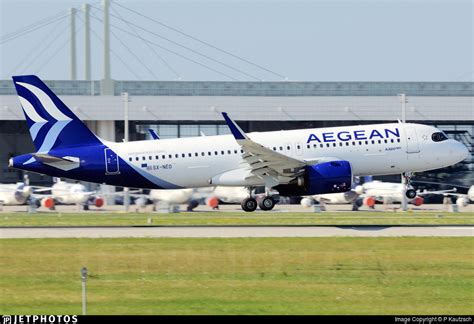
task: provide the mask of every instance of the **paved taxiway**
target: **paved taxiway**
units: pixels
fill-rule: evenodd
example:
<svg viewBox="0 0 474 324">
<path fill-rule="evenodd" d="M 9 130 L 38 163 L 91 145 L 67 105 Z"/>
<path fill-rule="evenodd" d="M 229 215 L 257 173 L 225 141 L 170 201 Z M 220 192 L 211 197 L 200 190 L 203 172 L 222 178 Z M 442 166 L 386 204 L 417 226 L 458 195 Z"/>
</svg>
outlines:
<svg viewBox="0 0 474 324">
<path fill-rule="evenodd" d="M 394 237 L 411 236 L 424 237 L 429 236 L 452 237 L 466 236 L 470 237 L 474 236 L 474 226 L 468 226 L 342 226 L 338 227 L 328 226 L 209 226 L 192 227 L 184 226 L 182 227 L 22 227 L 0 228 L 0 238 L 102 238 L 124 238 L 128 237 L 139 238 L 149 237 L 154 238 L 229 238 L 256 237 Z"/>
</svg>

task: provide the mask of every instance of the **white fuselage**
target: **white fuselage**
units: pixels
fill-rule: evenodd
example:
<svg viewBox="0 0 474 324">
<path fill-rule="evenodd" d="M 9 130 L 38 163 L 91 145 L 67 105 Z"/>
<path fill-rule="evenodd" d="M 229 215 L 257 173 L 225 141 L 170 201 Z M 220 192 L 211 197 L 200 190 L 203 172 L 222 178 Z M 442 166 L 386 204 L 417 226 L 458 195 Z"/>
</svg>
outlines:
<svg viewBox="0 0 474 324">
<path fill-rule="evenodd" d="M 409 171 L 416 172 L 440 168 L 454 164 L 466 158 L 467 149 L 460 143 L 450 139 L 438 142 L 432 141 L 432 134 L 440 131 L 433 127 L 417 124 L 390 123 L 385 124 L 269 132 L 247 134 L 250 139 L 272 150 L 299 160 L 308 162 L 322 158 L 346 160 L 351 163 L 353 176 L 394 174 Z M 232 135 L 213 136 L 120 143 L 106 143 L 128 164 L 148 177 L 157 178 L 172 184 L 177 188 L 190 188 L 216 185 L 233 186 L 264 185 L 263 181 L 248 181 L 247 172 L 249 166 L 242 158 L 241 148 Z M 399 136 L 392 134 L 396 128 Z M 379 133 L 382 137 L 371 135 Z"/>
</svg>

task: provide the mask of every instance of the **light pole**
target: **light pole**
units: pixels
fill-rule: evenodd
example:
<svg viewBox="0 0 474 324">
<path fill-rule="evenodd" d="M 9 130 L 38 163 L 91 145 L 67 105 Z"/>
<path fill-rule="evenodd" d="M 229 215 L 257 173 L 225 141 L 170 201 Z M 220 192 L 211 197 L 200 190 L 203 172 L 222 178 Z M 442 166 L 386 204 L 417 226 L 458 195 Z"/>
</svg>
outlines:
<svg viewBox="0 0 474 324">
<path fill-rule="evenodd" d="M 407 179 L 403 173 L 401 175 L 401 180 L 405 190 L 402 194 L 402 203 L 401 201 L 402 206 L 401 206 L 403 211 L 407 211 L 408 209 L 407 205 L 408 203 L 407 198 L 405 193 L 408 187 Z M 405 128 L 406 118 L 406 104 L 408 101 L 406 97 L 406 94 L 403 93 L 398 95 L 401 103 L 402 112 L 401 110 L 402 123 L 404 129 Z"/>
<path fill-rule="evenodd" d="M 83 267 L 80 272 L 81 272 L 82 292 L 82 315 L 86 315 L 87 311 L 87 295 L 86 284 L 88 275 L 88 271 L 87 267 Z"/>
<path fill-rule="evenodd" d="M 129 140 L 129 96 L 128 92 L 123 92 L 122 95 L 124 103 L 124 142 L 128 142 Z M 125 213 L 129 211 L 130 200 L 129 197 L 129 189 L 128 187 L 124 187 L 124 197 L 123 199 Z"/>
</svg>

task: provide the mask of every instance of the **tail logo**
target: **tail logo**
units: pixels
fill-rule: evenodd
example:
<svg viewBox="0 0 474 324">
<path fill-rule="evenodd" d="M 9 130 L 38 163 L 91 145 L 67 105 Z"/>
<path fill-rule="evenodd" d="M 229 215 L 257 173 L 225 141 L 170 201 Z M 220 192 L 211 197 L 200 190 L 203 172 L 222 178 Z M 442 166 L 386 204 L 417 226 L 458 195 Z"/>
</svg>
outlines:
<svg viewBox="0 0 474 324">
<path fill-rule="evenodd" d="M 22 82 L 15 82 L 19 85 L 27 89 L 37 98 L 41 105 L 48 114 L 50 118 L 44 119 L 27 99 L 21 96 L 19 98 L 23 109 L 28 118 L 32 120 L 33 124 L 30 128 L 30 133 L 34 141 L 35 140 L 41 128 L 46 124 L 51 123 L 52 125 L 43 140 L 40 147 L 37 151 L 40 153 L 48 153 L 53 146 L 61 132 L 68 123 L 73 120 L 59 110 L 50 97 L 41 89 L 33 85 Z M 33 158 L 24 163 L 25 165 L 34 161 Z"/>
</svg>

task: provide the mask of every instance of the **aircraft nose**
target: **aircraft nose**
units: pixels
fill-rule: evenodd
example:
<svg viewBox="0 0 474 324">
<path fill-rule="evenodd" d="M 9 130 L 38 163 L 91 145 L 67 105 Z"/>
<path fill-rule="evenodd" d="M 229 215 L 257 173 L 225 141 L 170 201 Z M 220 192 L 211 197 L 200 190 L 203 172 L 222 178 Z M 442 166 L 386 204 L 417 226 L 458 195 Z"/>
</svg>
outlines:
<svg viewBox="0 0 474 324">
<path fill-rule="evenodd" d="M 462 160 L 466 159 L 469 155 L 470 153 L 466 146 L 463 144 L 458 142 L 458 150 L 460 159 Z"/>
<path fill-rule="evenodd" d="M 464 160 L 468 157 L 470 153 L 465 145 L 457 141 L 452 141 L 454 142 L 449 151 L 451 155 L 456 161 L 455 163 L 457 163 Z"/>
</svg>

